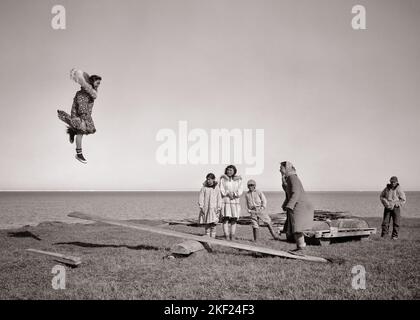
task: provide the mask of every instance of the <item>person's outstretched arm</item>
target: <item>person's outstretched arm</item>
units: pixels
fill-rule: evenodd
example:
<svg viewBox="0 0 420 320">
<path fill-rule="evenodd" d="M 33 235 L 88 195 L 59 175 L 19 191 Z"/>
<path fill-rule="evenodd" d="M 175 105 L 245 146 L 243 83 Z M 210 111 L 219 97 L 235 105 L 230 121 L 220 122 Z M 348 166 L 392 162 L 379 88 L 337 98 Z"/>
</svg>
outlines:
<svg viewBox="0 0 420 320">
<path fill-rule="evenodd" d="M 97 91 L 93 89 L 93 88 L 89 83 L 89 75 L 85 72 L 76 69 L 72 69 L 70 72 L 70 78 L 77 83 L 86 90 L 93 99 L 97 99 Z"/>
</svg>

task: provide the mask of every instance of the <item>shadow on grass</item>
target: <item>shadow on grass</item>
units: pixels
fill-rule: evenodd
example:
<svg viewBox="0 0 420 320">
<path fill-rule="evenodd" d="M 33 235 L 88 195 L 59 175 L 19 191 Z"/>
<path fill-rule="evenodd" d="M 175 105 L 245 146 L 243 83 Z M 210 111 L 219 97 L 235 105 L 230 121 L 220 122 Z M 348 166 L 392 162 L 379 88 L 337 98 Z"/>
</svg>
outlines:
<svg viewBox="0 0 420 320">
<path fill-rule="evenodd" d="M 28 231 L 20 231 L 18 232 L 9 232 L 8 235 L 9 237 L 24 238 L 31 238 L 35 239 L 39 241 L 42 239 L 32 233 Z"/>
<path fill-rule="evenodd" d="M 87 248 L 127 248 L 133 250 L 153 250 L 157 251 L 163 249 L 157 247 L 146 245 L 131 246 L 125 245 L 105 244 L 100 244 L 88 243 L 80 242 L 74 241 L 76 242 L 62 242 L 54 243 L 54 245 L 70 245 Z"/>
</svg>

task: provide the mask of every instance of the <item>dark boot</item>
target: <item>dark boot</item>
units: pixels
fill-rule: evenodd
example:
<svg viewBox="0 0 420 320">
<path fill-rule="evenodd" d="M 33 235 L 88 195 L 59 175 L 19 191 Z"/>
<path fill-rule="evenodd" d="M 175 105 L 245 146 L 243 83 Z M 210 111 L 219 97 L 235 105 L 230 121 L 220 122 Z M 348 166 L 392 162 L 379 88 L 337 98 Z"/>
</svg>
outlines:
<svg viewBox="0 0 420 320">
<path fill-rule="evenodd" d="M 85 164 L 87 163 L 87 161 L 84 157 L 82 153 L 82 149 L 76 149 L 76 153 L 75 158 L 79 161 Z"/>
<path fill-rule="evenodd" d="M 298 248 L 294 249 L 288 251 L 288 253 L 295 254 L 293 255 L 305 256 L 305 249 L 303 246 L 302 248 Z"/>
<path fill-rule="evenodd" d="M 253 234 L 254 242 L 256 242 L 258 238 L 258 228 L 253 228 Z"/>
<path fill-rule="evenodd" d="M 67 130 L 68 135 L 69 133 L 69 141 L 71 144 L 74 143 L 74 138 L 76 134 L 74 130 L 72 128 L 68 127 Z"/>
<path fill-rule="evenodd" d="M 293 233 L 286 233 L 286 236 L 287 242 L 291 243 L 295 243 L 295 239 Z"/>
</svg>

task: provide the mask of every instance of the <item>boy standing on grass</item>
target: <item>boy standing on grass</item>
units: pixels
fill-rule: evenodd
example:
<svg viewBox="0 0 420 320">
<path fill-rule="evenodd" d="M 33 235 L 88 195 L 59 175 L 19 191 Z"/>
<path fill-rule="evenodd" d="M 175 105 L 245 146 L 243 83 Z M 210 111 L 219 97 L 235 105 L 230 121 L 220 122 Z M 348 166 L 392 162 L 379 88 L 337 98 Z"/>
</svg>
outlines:
<svg viewBox="0 0 420 320">
<path fill-rule="evenodd" d="M 253 236 L 255 243 L 258 238 L 259 220 L 260 220 L 267 224 L 268 227 L 271 234 L 275 240 L 278 240 L 273 228 L 271 220 L 268 214 L 264 210 L 266 209 L 267 201 L 265 195 L 261 191 L 256 189 L 256 182 L 253 180 L 249 180 L 247 184 L 249 190 L 246 194 L 246 200 L 248 211 L 251 216 L 251 223 L 253 230 Z"/>
<path fill-rule="evenodd" d="M 205 224 L 205 231 L 207 236 L 214 238 L 216 238 L 216 225 L 219 220 L 220 213 L 222 206 L 222 199 L 220 189 L 213 173 L 209 173 L 206 177 L 206 181 L 204 182 L 199 194 L 199 200 L 198 202 L 200 210 L 199 215 L 199 224 Z"/>
<path fill-rule="evenodd" d="M 388 235 L 389 229 L 389 224 L 392 217 L 393 221 L 392 240 L 397 240 L 401 215 L 401 209 L 402 205 L 406 203 L 406 197 L 398 182 L 398 177 L 394 176 L 390 178 L 390 182 L 382 192 L 380 195 L 380 199 L 384 207 L 384 213 L 382 225 L 382 231 L 381 236 L 384 237 Z"/>
</svg>

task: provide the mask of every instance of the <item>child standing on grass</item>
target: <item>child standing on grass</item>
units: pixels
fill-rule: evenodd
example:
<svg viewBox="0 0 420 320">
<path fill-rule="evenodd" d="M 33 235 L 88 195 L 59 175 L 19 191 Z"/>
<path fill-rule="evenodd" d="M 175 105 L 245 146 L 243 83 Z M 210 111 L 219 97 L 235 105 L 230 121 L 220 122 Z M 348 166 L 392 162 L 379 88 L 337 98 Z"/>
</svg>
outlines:
<svg viewBox="0 0 420 320">
<path fill-rule="evenodd" d="M 262 191 L 256 189 L 256 182 L 253 180 L 248 180 L 247 185 L 249 190 L 246 194 L 246 200 L 248 211 L 251 216 L 251 223 L 253 231 L 253 237 L 256 242 L 258 238 L 259 222 L 260 220 L 267 224 L 269 230 L 274 239 L 278 240 L 272 225 L 271 219 L 265 211 L 267 205 L 267 201 L 265 196 Z"/>
<path fill-rule="evenodd" d="M 199 206 L 200 210 L 199 217 L 199 224 L 205 224 L 205 231 L 207 236 L 214 238 L 216 237 L 216 225 L 219 220 L 219 217 L 222 205 L 222 199 L 220 190 L 214 174 L 209 172 L 206 177 L 206 181 L 204 182 L 199 194 Z"/>
<path fill-rule="evenodd" d="M 222 214 L 223 218 L 223 227 L 224 235 L 226 240 L 235 240 L 236 225 L 238 220 L 240 216 L 241 209 L 240 202 L 240 197 L 242 196 L 243 190 L 242 180 L 241 176 L 237 175 L 237 168 L 233 165 L 228 165 L 225 170 L 225 174 L 221 176 L 220 181 L 220 188 L 222 196 L 223 204 Z M 228 229 L 230 224 L 230 230 Z"/>
</svg>

